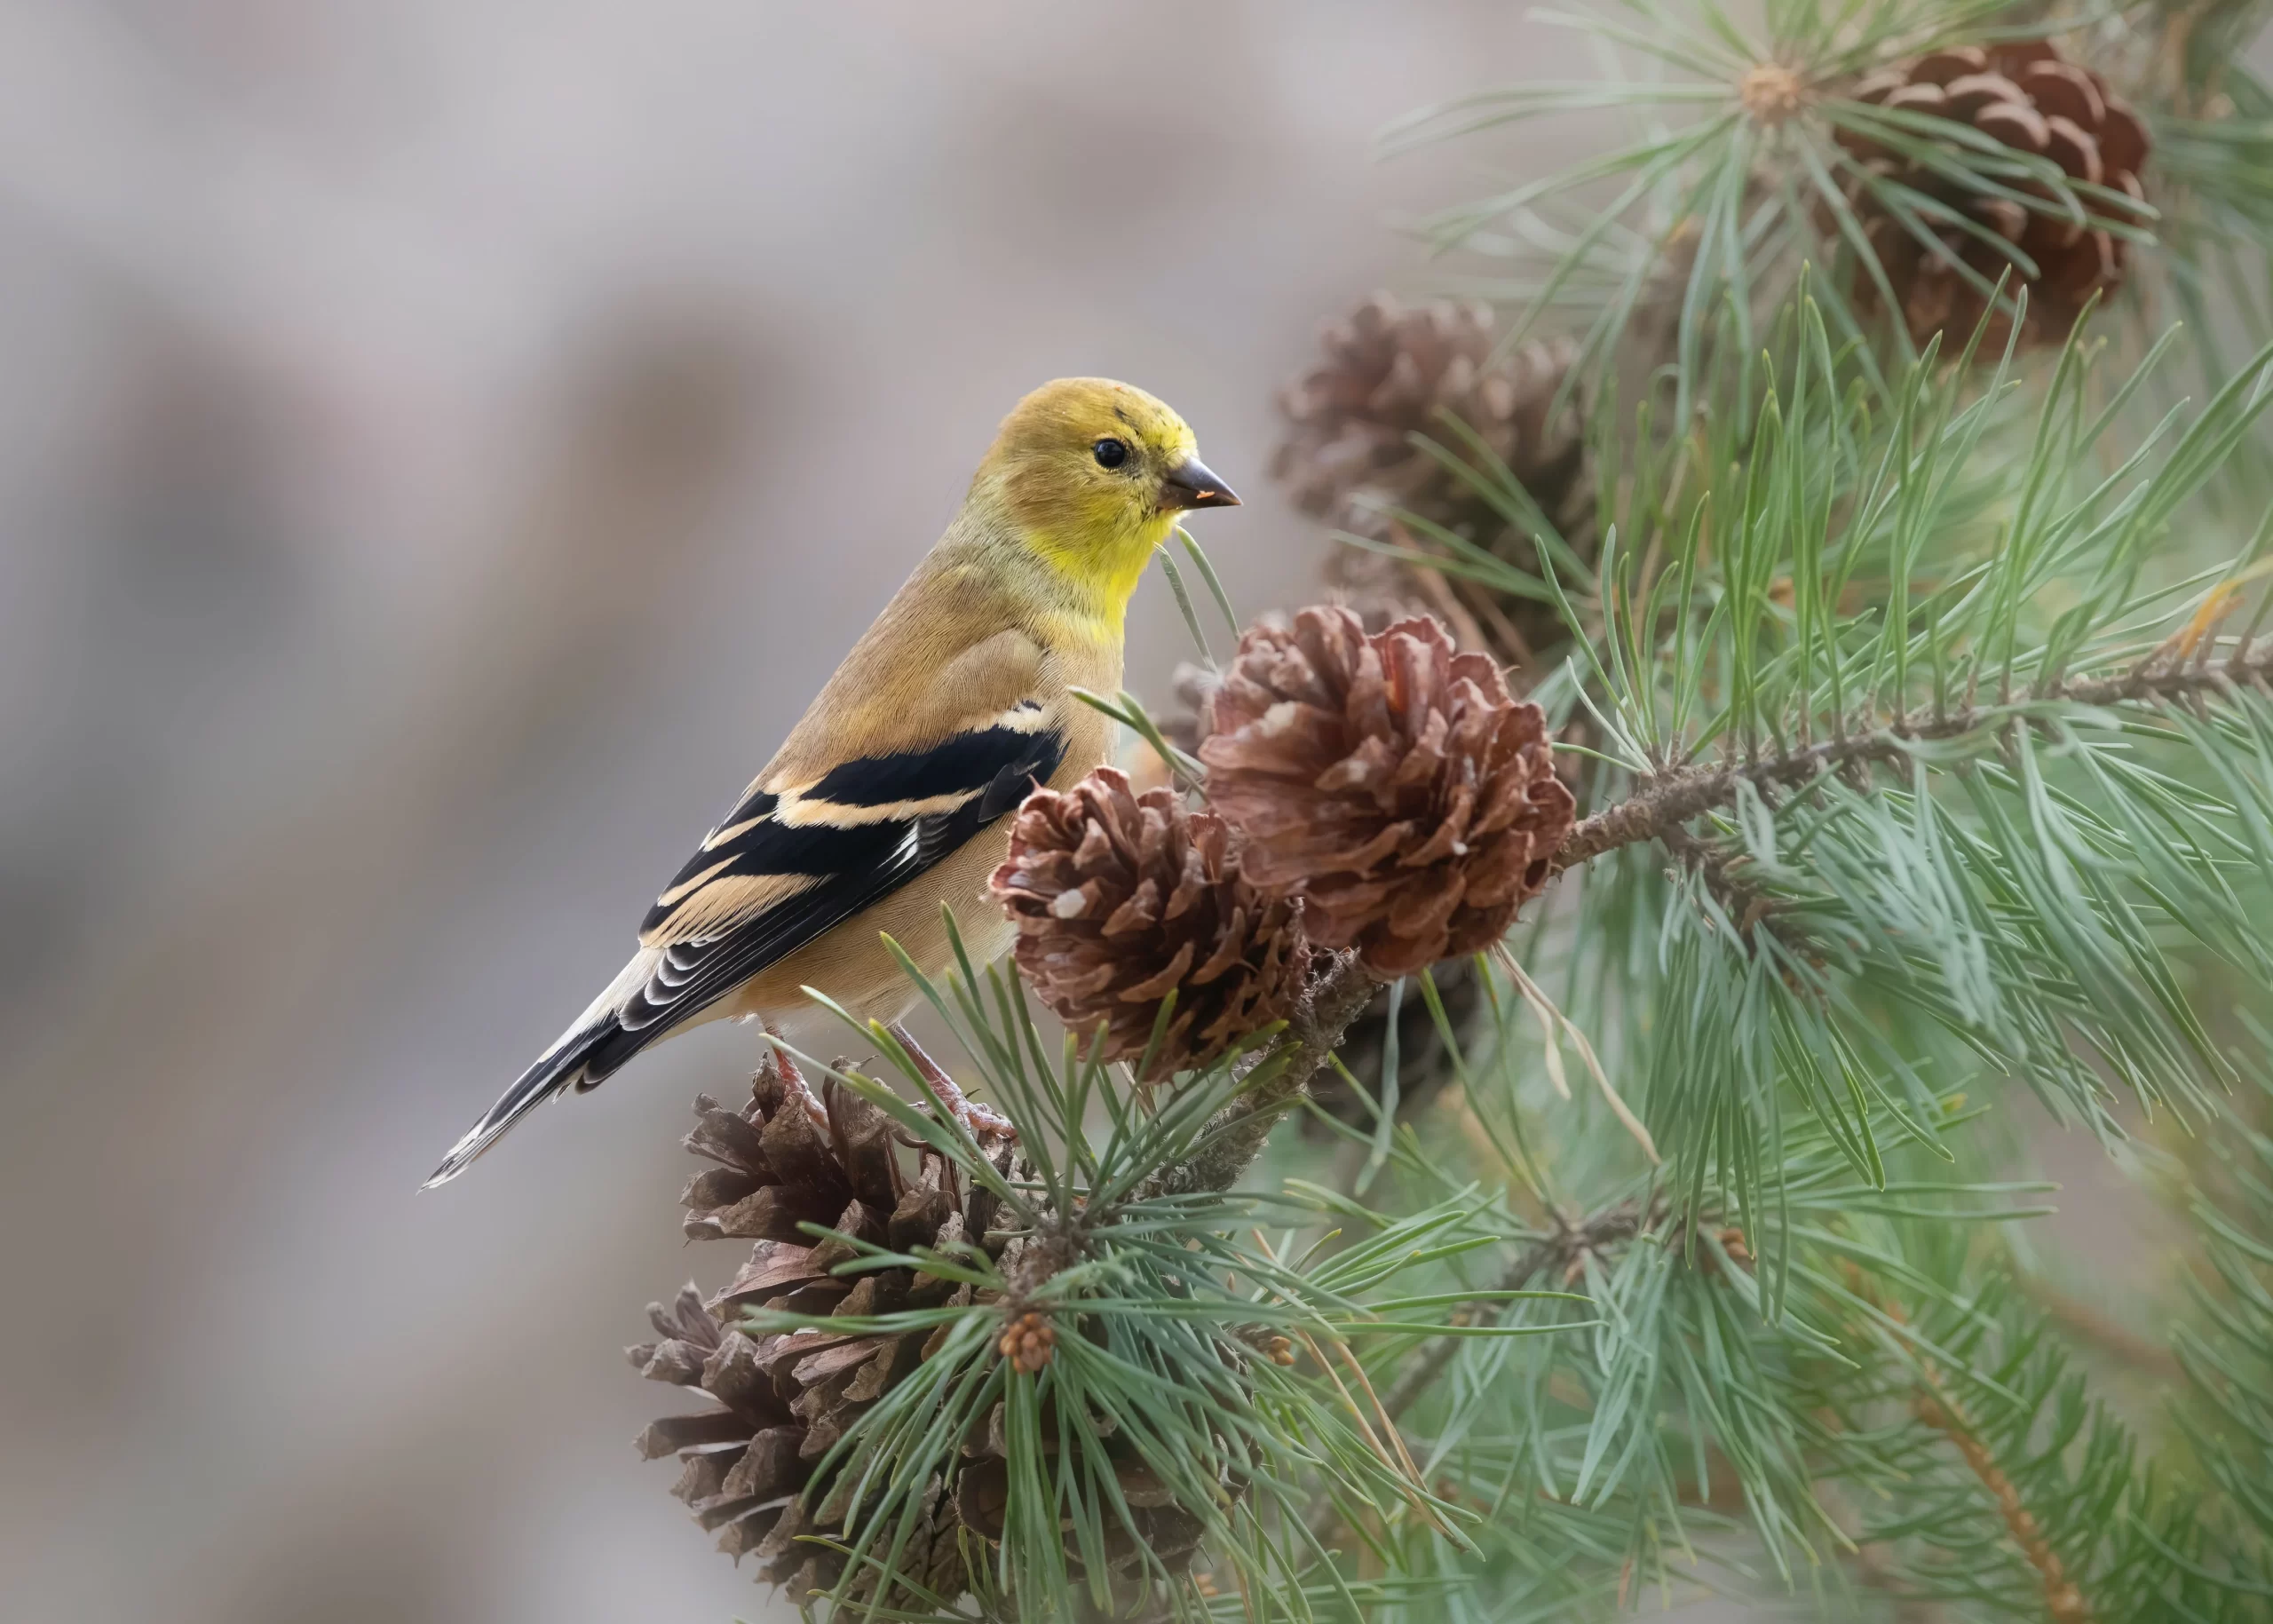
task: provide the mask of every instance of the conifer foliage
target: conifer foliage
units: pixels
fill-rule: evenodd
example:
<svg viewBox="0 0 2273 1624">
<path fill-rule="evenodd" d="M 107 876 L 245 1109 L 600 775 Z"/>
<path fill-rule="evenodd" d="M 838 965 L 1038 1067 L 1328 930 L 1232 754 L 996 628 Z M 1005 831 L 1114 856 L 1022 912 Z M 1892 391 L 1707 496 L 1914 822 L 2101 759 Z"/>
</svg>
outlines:
<svg viewBox="0 0 2273 1624">
<path fill-rule="evenodd" d="M 1611 65 L 1599 83 L 1488 89 L 1416 115 L 1391 140 L 1477 139 L 1566 111 L 1631 117 L 1605 149 L 1437 219 L 1440 272 L 1493 306 L 1367 300 L 1285 396 L 1291 495 L 1383 570 L 1327 569 L 1342 602 L 1259 619 L 1188 685 L 1196 716 L 1162 727 L 1131 694 L 1090 695 L 1152 762 L 1027 804 L 995 888 L 1019 933 L 1015 958 L 917 983 L 957 1055 L 942 1068 L 899 1030 L 845 1020 L 851 1059 L 769 1058 L 743 1108 L 701 1101 L 687 1233 L 756 1246 L 740 1273 L 658 1308 L 635 1365 L 710 1402 L 650 1429 L 696 1519 L 800 1604 L 831 1619 L 1604 1620 L 1718 1594 L 1779 1618 L 2084 1624 L 2273 1620 L 2273 100 L 2240 59 L 2259 8 L 1778 1 L 1741 16 L 1709 0 L 1636 0 L 1575 16 Z M 2146 1271 L 2073 1251 L 2063 1192 L 2030 1171 L 2054 1136 L 2089 1144 L 2126 1223 L 2155 1225 L 2175 1266 Z"/>
</svg>

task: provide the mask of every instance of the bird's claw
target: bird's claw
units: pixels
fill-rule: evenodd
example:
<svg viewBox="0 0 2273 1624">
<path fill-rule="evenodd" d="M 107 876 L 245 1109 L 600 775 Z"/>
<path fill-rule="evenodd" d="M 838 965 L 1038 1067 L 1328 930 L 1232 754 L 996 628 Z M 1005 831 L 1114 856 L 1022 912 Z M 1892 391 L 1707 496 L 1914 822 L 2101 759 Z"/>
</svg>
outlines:
<svg viewBox="0 0 2273 1624">
<path fill-rule="evenodd" d="M 949 1113 L 974 1140 L 982 1144 L 989 1140 L 1018 1140 L 1018 1129 L 1005 1115 L 965 1096 L 951 1076 L 924 1050 L 903 1025 L 894 1022 L 886 1028 L 907 1052 L 918 1071 Z"/>
<path fill-rule="evenodd" d="M 803 1105 L 810 1120 L 817 1129 L 826 1131 L 830 1125 L 827 1106 L 807 1082 L 793 1059 L 781 1034 L 771 1022 L 762 1022 L 762 1030 L 769 1040 L 768 1047 L 786 1088 Z"/>
</svg>

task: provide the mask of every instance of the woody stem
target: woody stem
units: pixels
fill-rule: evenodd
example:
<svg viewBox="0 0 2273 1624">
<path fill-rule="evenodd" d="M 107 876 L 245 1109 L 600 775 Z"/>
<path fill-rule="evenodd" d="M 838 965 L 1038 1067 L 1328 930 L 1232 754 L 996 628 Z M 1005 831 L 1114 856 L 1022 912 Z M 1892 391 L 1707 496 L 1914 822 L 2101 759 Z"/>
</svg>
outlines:
<svg viewBox="0 0 2273 1624">
<path fill-rule="evenodd" d="M 1984 733 L 2001 734 L 2029 722 L 2031 714 L 2055 705 L 2113 706 L 2229 695 L 2246 686 L 2263 690 L 2273 669 L 2273 643 L 2254 650 L 2238 649 L 2227 661 L 2214 662 L 2160 652 L 2121 676 L 2061 678 L 1993 704 L 1971 704 L 1917 718 L 1895 718 L 1870 729 L 1738 764 L 1674 767 L 1643 780 L 1633 795 L 1578 822 L 1551 860 L 1556 872 L 1567 870 L 1624 846 L 1667 838 L 1699 816 L 1735 804 L 1742 788 L 1796 789 L 1847 769 L 1908 760 L 1913 746 Z"/>
</svg>

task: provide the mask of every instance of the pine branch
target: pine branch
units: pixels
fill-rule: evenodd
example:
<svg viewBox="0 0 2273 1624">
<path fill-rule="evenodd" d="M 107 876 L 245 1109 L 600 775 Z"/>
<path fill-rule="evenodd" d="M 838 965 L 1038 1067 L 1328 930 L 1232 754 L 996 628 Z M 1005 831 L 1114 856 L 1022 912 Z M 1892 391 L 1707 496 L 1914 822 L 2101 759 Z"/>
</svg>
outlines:
<svg viewBox="0 0 2273 1624">
<path fill-rule="evenodd" d="M 1558 873 L 1616 850 L 1652 840 L 1668 842 L 1695 818 L 1736 803 L 1740 788 L 1802 789 L 1825 775 L 1870 764 L 1904 761 L 1915 744 L 1957 739 L 1992 729 L 2000 733 L 2026 722 L 2033 711 L 2062 704 L 2103 707 L 2229 695 L 2245 685 L 2265 690 L 2273 669 L 2273 643 L 2253 653 L 2243 647 L 2221 664 L 2188 659 L 2189 649 L 2159 649 L 2124 676 L 2065 678 L 1989 705 L 1973 705 L 1914 720 L 1900 716 L 1865 733 L 1845 733 L 1810 746 L 1721 767 L 1676 766 L 1645 779 L 1631 796 L 1580 821 L 1551 860 Z"/>
<path fill-rule="evenodd" d="M 2047 1616 L 2055 1624 L 2093 1624 L 2094 1615 L 2010 1478 L 1974 1430 L 1929 1360 L 1921 1366 L 1921 1390 L 1912 1407 L 1919 1420 L 1945 1434 L 1998 1504 L 2000 1515 L 2022 1555 L 2041 1578 Z"/>
<path fill-rule="evenodd" d="M 1360 967 L 1353 953 L 1337 955 L 1308 988 L 1287 1031 L 1245 1069 L 1250 1073 L 1272 1062 L 1281 1062 L 1264 1081 L 1247 1090 L 1215 1117 L 1192 1157 L 1161 1170 L 1144 1188 L 1144 1198 L 1229 1191 L 1245 1172 L 1281 1117 L 1296 1105 L 1311 1080 L 1336 1050 L 1346 1030 L 1381 985 Z"/>
<path fill-rule="evenodd" d="M 1697 875 L 1727 915 L 1738 938 L 1749 947 L 1755 931 L 1762 931 L 1795 947 L 1792 932 L 1778 922 L 1776 915 L 1790 905 L 1732 869 L 1749 861 L 1748 854 L 1726 844 L 1699 838 L 1677 825 L 1662 832 L 1660 840 L 1684 867 Z"/>
<path fill-rule="evenodd" d="M 1642 1232 L 1649 1214 L 1641 1201 L 1630 1200 L 1612 1204 L 1572 1224 L 1557 1215 L 1557 1228 L 1518 1253 L 1496 1285 L 1502 1291 L 1524 1290 L 1542 1276 L 1562 1276 L 1588 1254 L 1633 1239 Z M 1391 1418 L 1400 1415 L 1435 1385 L 1459 1351 L 1459 1338 L 1441 1337 L 1431 1343 L 1398 1376 L 1382 1396 L 1382 1408 Z M 1467 1310 L 1472 1316 L 1503 1311 L 1504 1304 L 1481 1301 Z"/>
<path fill-rule="evenodd" d="M 1933 1357 L 1917 1358 L 1910 1410 L 1921 1422 L 1945 1435 L 1997 1505 L 1999 1515 L 2016 1546 L 2039 1579 L 2047 1618 L 2054 1624 L 2095 1624 L 2096 1617 L 2010 1476 L 1966 1413 Z M 1912 1320 L 1905 1307 L 1850 1262 L 1846 1267 L 1851 1288 L 1896 1325 L 1907 1327 Z"/>
</svg>

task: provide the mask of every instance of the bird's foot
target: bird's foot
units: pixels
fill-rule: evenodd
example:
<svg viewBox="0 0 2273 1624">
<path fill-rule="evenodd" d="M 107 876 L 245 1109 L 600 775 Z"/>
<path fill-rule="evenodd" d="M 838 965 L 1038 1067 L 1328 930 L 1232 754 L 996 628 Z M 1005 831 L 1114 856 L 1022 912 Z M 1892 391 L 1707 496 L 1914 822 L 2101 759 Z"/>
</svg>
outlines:
<svg viewBox="0 0 2273 1624">
<path fill-rule="evenodd" d="M 952 1117 L 977 1141 L 983 1144 L 991 1139 L 1018 1140 L 1018 1130 L 1009 1119 L 984 1104 L 969 1099 L 944 1068 L 930 1057 L 903 1025 L 894 1022 L 886 1030 L 905 1049 L 918 1071 Z"/>
<path fill-rule="evenodd" d="M 826 1132 L 830 1123 L 826 1106 L 802 1075 L 778 1029 L 769 1021 L 762 1022 L 762 1030 L 770 1041 L 767 1045 L 788 1093 L 801 1103 L 813 1125 Z"/>
</svg>

